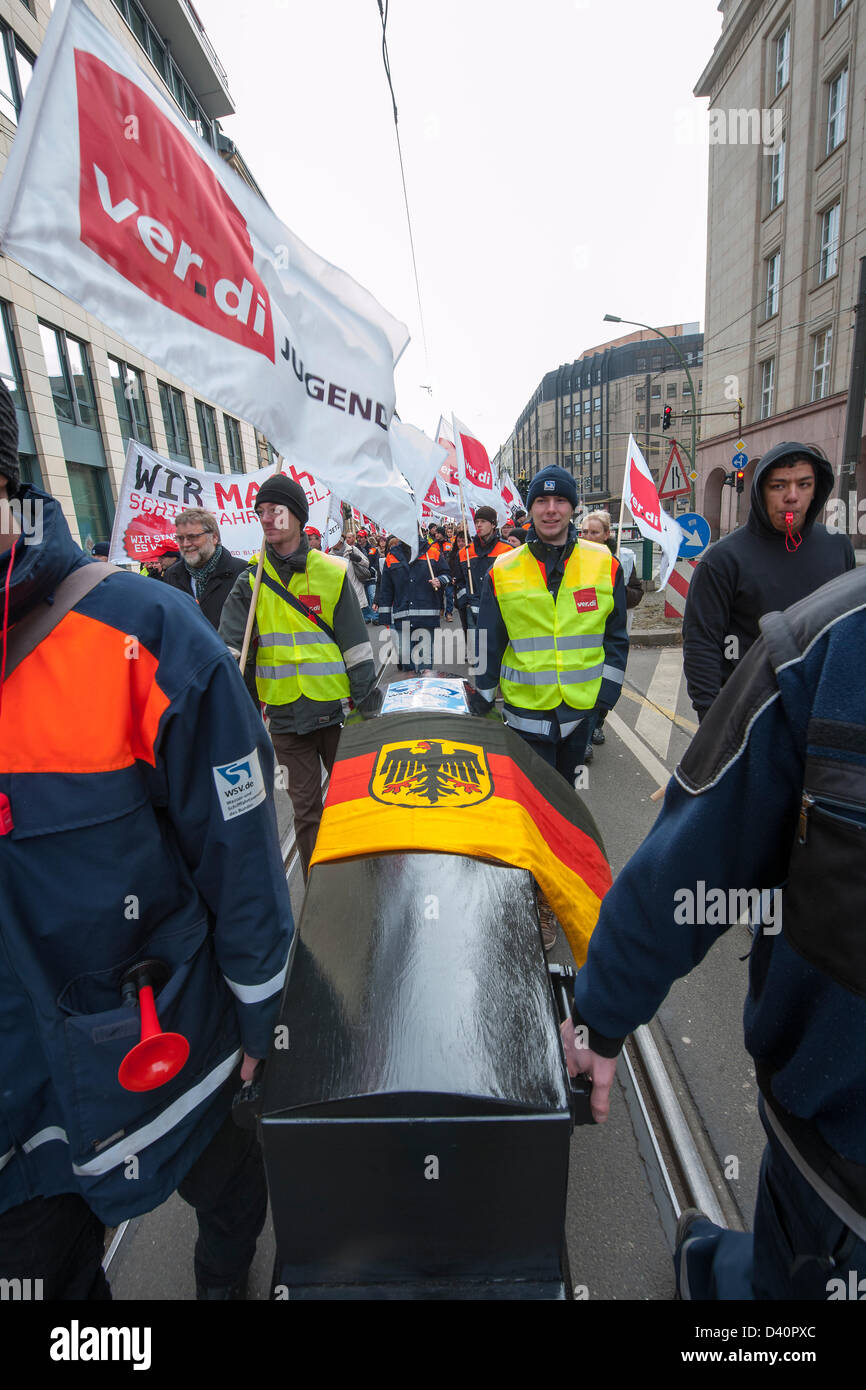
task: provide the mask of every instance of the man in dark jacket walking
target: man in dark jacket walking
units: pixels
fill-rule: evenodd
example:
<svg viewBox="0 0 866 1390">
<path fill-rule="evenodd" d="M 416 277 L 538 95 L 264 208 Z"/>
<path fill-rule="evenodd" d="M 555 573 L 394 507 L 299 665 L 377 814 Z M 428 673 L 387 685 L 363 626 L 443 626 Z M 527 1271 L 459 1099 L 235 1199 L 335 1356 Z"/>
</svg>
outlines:
<svg viewBox="0 0 866 1390">
<path fill-rule="evenodd" d="M 681 1296 L 698 1299 L 843 1299 L 860 1297 L 866 1264 L 866 966 L 862 929 L 866 827 L 866 685 L 866 570 L 837 578 L 785 612 L 764 616 L 761 636 L 713 705 L 666 790 L 663 813 L 605 897 L 585 964 L 577 976 L 573 1020 L 562 1027 L 570 1069 L 593 1077 L 592 1106 L 596 1120 L 606 1120 L 616 1059 L 626 1035 L 655 1015 L 674 980 L 692 970 L 747 907 L 757 918 L 744 1023 L 746 1047 L 754 1059 L 767 1145 L 761 1170 L 753 1235 L 724 1230 L 692 1208 L 681 1217 L 674 1265 Z"/>
<path fill-rule="evenodd" d="M 714 544 L 698 564 L 690 584 L 683 624 L 683 661 L 689 695 L 700 721 L 724 684 L 759 635 L 759 619 L 766 613 L 784 609 L 856 565 L 853 548 L 848 536 L 832 534 L 816 520 L 835 486 L 832 466 L 817 447 L 787 441 L 774 446 L 759 460 L 752 483 L 749 515 L 746 524 Z"/>
<path fill-rule="evenodd" d="M 45 1300 L 109 1297 L 102 1269 L 105 1227 L 153 1209 L 177 1189 L 199 1214 L 195 1269 L 198 1298 L 240 1298 L 266 1210 L 264 1167 L 255 1136 L 240 1131 L 229 1118 L 233 1093 L 270 1049 L 293 925 L 273 810 L 273 753 L 224 645 L 191 607 L 165 584 L 143 585 L 137 576 L 90 562 L 71 536 L 57 500 L 18 481 L 17 424 L 10 396 L 0 383 L 0 581 L 9 609 L 0 634 L 5 672 L 0 697 L 0 1279 L 40 1279 Z M 179 1072 L 153 1090 L 130 1091 L 118 1071 L 142 1029 L 138 1007 L 121 996 L 124 974 L 146 958 L 158 962 L 166 977 L 155 999 L 163 1029 L 185 1035 L 190 1051 Z M 2 501 L 16 492 L 43 513 L 40 543 L 18 534 Z"/>
<path fill-rule="evenodd" d="M 477 629 L 479 607 L 484 580 L 495 559 L 511 550 L 498 531 L 496 511 L 491 507 L 479 506 L 474 513 L 476 533 L 468 545 L 460 548 L 458 558 L 460 580 L 457 587 L 456 598 L 459 606 L 465 608 L 468 628 Z"/>
<path fill-rule="evenodd" d="M 409 545 L 394 538 L 383 563 L 379 597 L 379 617 L 382 624 L 395 627 L 399 644 L 398 669 L 424 671 L 433 665 L 433 632 L 439 628 L 439 591 L 449 577 L 447 561 L 440 555 L 434 556 L 426 540 L 421 537 L 417 559 L 411 561 Z"/>
<path fill-rule="evenodd" d="M 203 508 L 191 508 L 177 515 L 175 529 L 181 557 L 164 575 L 165 582 L 193 596 L 199 605 L 203 614 L 214 628 L 218 628 L 223 605 L 237 577 L 246 567 L 246 561 L 234 557 L 221 543 L 219 525 L 213 514 Z"/>
</svg>

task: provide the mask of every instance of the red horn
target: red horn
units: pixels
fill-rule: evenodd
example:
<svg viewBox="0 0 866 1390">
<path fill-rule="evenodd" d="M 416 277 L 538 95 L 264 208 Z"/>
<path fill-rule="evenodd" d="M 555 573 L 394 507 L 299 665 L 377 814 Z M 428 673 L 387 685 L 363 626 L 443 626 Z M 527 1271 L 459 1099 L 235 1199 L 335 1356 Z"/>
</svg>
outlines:
<svg viewBox="0 0 866 1390">
<path fill-rule="evenodd" d="M 136 965 L 126 972 L 121 981 L 122 1000 L 134 1006 L 137 999 L 141 1012 L 141 1039 L 124 1058 L 118 1072 L 118 1080 L 125 1090 L 137 1092 L 155 1089 L 173 1079 L 185 1064 L 189 1054 L 189 1044 L 186 1038 L 176 1033 L 165 1033 L 161 1030 L 154 1001 L 154 986 L 160 987 L 168 977 L 169 972 L 164 963 L 156 960 L 147 960 Z"/>
</svg>

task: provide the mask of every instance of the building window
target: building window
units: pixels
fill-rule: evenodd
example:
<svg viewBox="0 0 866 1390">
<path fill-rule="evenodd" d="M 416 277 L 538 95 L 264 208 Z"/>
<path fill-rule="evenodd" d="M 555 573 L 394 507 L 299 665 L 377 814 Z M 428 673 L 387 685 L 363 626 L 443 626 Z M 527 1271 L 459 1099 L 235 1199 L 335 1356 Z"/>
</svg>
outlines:
<svg viewBox="0 0 866 1390">
<path fill-rule="evenodd" d="M 789 79 L 790 31 L 790 26 L 786 25 L 776 38 L 775 45 L 775 95 L 779 94 L 787 84 Z"/>
<path fill-rule="evenodd" d="M 63 331 L 39 321 L 40 334 L 57 416 L 60 421 L 97 430 L 99 426 L 95 398 L 85 344 Z"/>
<path fill-rule="evenodd" d="M 832 328 L 828 328 L 813 336 L 813 362 L 811 396 L 812 401 L 820 400 L 829 394 L 830 386 L 830 368 L 832 345 Z"/>
<path fill-rule="evenodd" d="M 13 124 L 17 123 L 24 97 L 32 75 L 36 58 L 7 25 L 0 20 L 0 34 L 3 44 L 2 62 L 0 62 L 0 110 Z"/>
<path fill-rule="evenodd" d="M 592 409 L 595 411 L 601 409 L 601 399 L 597 397 L 592 400 Z"/>
<path fill-rule="evenodd" d="M 636 362 L 636 370 L 639 372 L 646 370 L 646 358 L 638 358 Z"/>
<path fill-rule="evenodd" d="M 602 454 L 600 450 L 594 451 L 594 459 L 595 463 L 600 463 L 602 458 Z M 597 486 L 600 486 L 601 482 L 600 476 L 597 481 Z"/>
<path fill-rule="evenodd" d="M 571 405 L 569 404 L 564 406 L 563 413 L 565 416 L 569 416 L 571 413 Z"/>
<path fill-rule="evenodd" d="M 784 194 L 786 144 L 786 138 L 783 134 L 777 149 L 773 152 L 770 163 L 770 210 L 775 209 L 783 200 Z"/>
<path fill-rule="evenodd" d="M 827 135 L 826 154 L 831 153 L 845 138 L 848 69 L 844 68 L 828 85 L 827 126 Z"/>
<path fill-rule="evenodd" d="M 635 391 L 635 399 L 639 402 L 643 402 L 645 398 L 645 387 L 637 387 Z"/>
<path fill-rule="evenodd" d="M 591 438 L 591 425 L 585 425 L 583 432 L 583 436 L 585 440 Z"/>
<path fill-rule="evenodd" d="M 571 430 L 564 431 L 564 442 L 568 443 L 571 442 L 572 434 Z"/>
<path fill-rule="evenodd" d="M 235 418 L 224 414 L 224 422 L 230 473 L 244 471 L 244 464 L 239 423 Z"/>
<path fill-rule="evenodd" d="M 215 415 L 213 407 L 196 399 L 195 404 L 202 454 L 206 471 L 222 472 Z"/>
<path fill-rule="evenodd" d="M 668 398 L 677 396 L 677 386 L 676 382 L 668 382 L 667 385 L 667 394 Z"/>
<path fill-rule="evenodd" d="M 0 375 L 11 396 L 16 412 L 19 430 L 18 457 L 22 480 L 39 488 L 44 487 L 23 387 L 23 381 L 13 329 L 9 306 L 5 301 L 0 301 Z"/>
<path fill-rule="evenodd" d="M 702 379 L 699 379 L 698 388 L 698 395 L 702 394 Z"/>
<path fill-rule="evenodd" d="M 761 394 L 760 419 L 768 419 L 773 413 L 775 358 L 770 358 L 761 363 Z"/>
<path fill-rule="evenodd" d="M 661 399 L 661 384 L 657 384 L 651 386 L 651 399 L 655 400 L 657 399 Z"/>
<path fill-rule="evenodd" d="M 765 260 L 766 272 L 765 299 L 765 318 L 769 318 L 778 312 L 779 304 L 780 251 L 778 251 Z"/>
<path fill-rule="evenodd" d="M 848 3 L 848 0 L 833 0 L 833 19 L 839 16 Z"/>
<path fill-rule="evenodd" d="M 688 382 L 684 382 L 682 388 L 682 393 L 687 396 L 691 396 L 692 392 L 691 386 Z"/>
<path fill-rule="evenodd" d="M 583 413 L 591 413 L 592 406 L 591 401 L 588 397 L 583 403 Z"/>
<path fill-rule="evenodd" d="M 637 414 L 635 417 L 635 427 L 638 429 L 643 429 L 645 426 L 646 417 L 645 414 Z"/>
<path fill-rule="evenodd" d="M 654 355 L 651 360 L 652 370 L 656 371 L 661 370 L 662 364 L 662 360 L 661 355 Z"/>
<path fill-rule="evenodd" d="M 127 443 L 131 438 L 152 448 L 152 439 L 144 394 L 144 384 L 142 374 L 136 369 L 109 355 L 109 366 L 122 436 Z"/>
<path fill-rule="evenodd" d="M 140 44 L 153 63 L 182 112 L 198 134 L 215 148 L 215 141 L 212 123 L 188 86 L 182 74 L 170 56 L 166 44 L 137 0 L 114 0 L 115 5 Z"/>
<path fill-rule="evenodd" d="M 840 222 L 840 203 L 836 202 L 822 214 L 819 266 L 819 284 L 836 274 L 838 267 L 838 257 Z"/>
<path fill-rule="evenodd" d="M 159 393 L 169 455 L 174 461 L 190 465 L 191 459 L 183 393 L 179 390 L 162 382 L 158 382 Z"/>
<path fill-rule="evenodd" d="M 601 435 L 602 429 L 601 422 L 594 424 L 594 435 L 597 437 Z"/>
<path fill-rule="evenodd" d="M 601 370 L 596 370 L 594 374 L 594 379 L 596 384 L 600 384 L 601 380 Z"/>
</svg>

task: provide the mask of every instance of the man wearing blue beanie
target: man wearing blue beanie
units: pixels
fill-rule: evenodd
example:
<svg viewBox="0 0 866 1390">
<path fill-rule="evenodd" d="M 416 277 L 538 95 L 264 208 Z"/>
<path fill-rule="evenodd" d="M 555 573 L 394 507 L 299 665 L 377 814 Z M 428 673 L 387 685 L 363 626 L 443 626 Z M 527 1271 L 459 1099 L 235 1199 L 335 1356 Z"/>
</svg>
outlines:
<svg viewBox="0 0 866 1390">
<path fill-rule="evenodd" d="M 573 477 L 560 466 L 548 466 L 532 479 L 527 498 L 531 522 L 526 545 L 496 560 L 484 582 L 480 598 L 478 652 L 473 674 L 479 699 L 478 710 L 489 709 L 500 685 L 504 701 L 504 719 L 547 761 L 572 783 L 578 766 L 586 761 L 586 750 L 597 718 L 615 705 L 622 688 L 628 649 L 625 590 L 621 567 L 605 546 L 579 540 L 571 518 L 578 498 Z"/>
</svg>

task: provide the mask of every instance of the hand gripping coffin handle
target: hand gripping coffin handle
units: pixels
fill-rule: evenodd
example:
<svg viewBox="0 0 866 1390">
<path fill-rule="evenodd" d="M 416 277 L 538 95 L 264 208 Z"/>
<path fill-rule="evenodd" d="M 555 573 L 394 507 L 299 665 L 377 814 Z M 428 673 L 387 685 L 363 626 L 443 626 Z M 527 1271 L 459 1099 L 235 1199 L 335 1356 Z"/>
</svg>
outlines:
<svg viewBox="0 0 866 1390">
<path fill-rule="evenodd" d="M 140 962 L 126 971 L 120 984 L 123 1002 L 134 1007 L 137 1001 L 141 1014 L 141 1039 L 124 1058 L 118 1072 L 118 1080 L 124 1089 L 136 1092 L 148 1091 L 164 1085 L 178 1074 L 186 1062 L 190 1048 L 186 1038 L 176 1033 L 165 1033 L 161 1030 L 154 1000 L 154 989 L 163 986 L 170 972 L 163 962 L 151 959 Z"/>
<path fill-rule="evenodd" d="M 571 1016 L 571 1004 L 574 988 L 575 971 L 570 967 L 550 962 L 548 969 L 554 995 L 560 1025 Z M 596 1124 L 591 1109 L 590 1100 L 592 1089 L 592 1082 L 587 1076 L 580 1074 L 575 1077 L 569 1077 L 570 1105 L 574 1125 Z"/>
<path fill-rule="evenodd" d="M 261 1111 L 264 1071 L 264 1061 L 259 1061 L 250 1080 L 243 1083 L 234 1096 L 232 1104 L 232 1117 L 235 1124 L 242 1129 L 256 1130 Z"/>
</svg>

